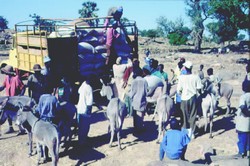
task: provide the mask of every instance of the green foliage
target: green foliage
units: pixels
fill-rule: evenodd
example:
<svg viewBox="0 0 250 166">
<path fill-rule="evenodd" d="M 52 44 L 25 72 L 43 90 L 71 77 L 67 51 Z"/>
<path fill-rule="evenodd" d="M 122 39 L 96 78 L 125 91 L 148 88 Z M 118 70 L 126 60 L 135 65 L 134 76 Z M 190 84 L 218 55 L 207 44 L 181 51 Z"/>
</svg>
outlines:
<svg viewBox="0 0 250 166">
<path fill-rule="evenodd" d="M 28 16 L 34 19 L 33 22 L 34 20 L 34 25 L 39 26 L 40 26 L 40 29 L 43 30 L 52 31 L 54 29 L 54 25 L 57 23 L 55 21 L 51 21 L 43 19 L 42 18 L 42 17 L 34 13 L 32 16 L 31 14 Z"/>
<path fill-rule="evenodd" d="M 223 22 L 227 25 L 231 24 L 231 26 L 234 26 L 238 29 L 249 29 L 250 22 L 249 19 L 249 0 L 212 0 L 209 2 L 210 8 L 211 9 L 207 12 L 211 15 L 212 15 L 219 20 Z"/>
<path fill-rule="evenodd" d="M 99 16 L 95 13 L 100 10 L 97 7 L 97 3 L 89 1 L 86 1 L 88 2 L 84 2 L 82 5 L 82 7 L 83 8 L 79 9 L 78 13 L 80 14 L 80 18 L 92 18 L 97 17 Z M 90 25 L 94 25 L 94 21 L 93 20 L 89 20 L 87 21 Z"/>
<path fill-rule="evenodd" d="M 159 32 L 157 29 L 151 29 L 147 30 L 144 30 L 140 31 L 140 35 L 143 37 L 150 37 L 151 38 L 160 37 Z"/>
<path fill-rule="evenodd" d="M 3 31 L 3 30 L 8 28 L 8 27 L 7 24 L 8 26 L 8 21 L 2 16 L 0 16 L 0 32 Z"/>
<path fill-rule="evenodd" d="M 203 22 L 208 18 L 207 12 L 208 8 L 208 4 L 207 6 L 209 0 L 186 0 L 187 8 L 186 6 L 187 11 L 187 15 L 191 18 L 192 26 L 192 35 L 194 42 L 194 52 L 200 52 L 201 48 L 202 41 L 204 29 L 205 29 Z"/>
<path fill-rule="evenodd" d="M 169 43 L 172 45 L 181 45 L 186 44 L 186 43 L 188 40 L 188 38 L 182 34 L 178 32 L 173 32 L 175 33 L 169 33 L 167 36 L 168 40 L 169 38 Z"/>
<path fill-rule="evenodd" d="M 173 45 L 180 45 L 185 44 L 188 39 L 189 35 L 190 35 L 191 31 L 189 28 L 184 26 L 184 21 L 182 18 L 178 18 L 175 22 L 171 21 L 170 21 L 166 18 L 162 16 L 157 19 L 158 31 L 158 33 L 162 35 L 160 36 L 166 37 L 169 39 L 169 43 Z"/>
<path fill-rule="evenodd" d="M 230 25 L 226 26 L 224 24 L 222 21 L 218 21 L 218 22 L 209 23 L 207 26 L 207 27 L 209 31 L 212 35 L 212 41 L 213 41 L 218 44 L 227 41 L 231 41 L 236 39 L 238 35 L 238 31 L 235 27 Z"/>
<path fill-rule="evenodd" d="M 209 2 L 210 8 L 207 14 L 209 14 L 218 20 L 217 22 L 213 23 L 214 25 L 210 25 L 208 26 L 209 30 L 215 38 L 218 38 L 220 42 L 229 41 L 237 39 L 238 35 L 238 31 L 242 29 L 243 30 L 248 30 L 249 33 L 249 27 L 250 23 L 249 18 L 249 1 L 247 0 L 212 0 Z"/>
<path fill-rule="evenodd" d="M 159 33 L 164 37 L 168 35 L 170 33 L 177 32 L 181 32 L 178 34 L 189 35 L 191 31 L 189 28 L 185 27 L 184 26 L 184 20 L 182 18 L 178 18 L 175 22 L 171 21 L 170 21 L 166 18 L 162 16 L 157 19 L 157 28 Z"/>
</svg>

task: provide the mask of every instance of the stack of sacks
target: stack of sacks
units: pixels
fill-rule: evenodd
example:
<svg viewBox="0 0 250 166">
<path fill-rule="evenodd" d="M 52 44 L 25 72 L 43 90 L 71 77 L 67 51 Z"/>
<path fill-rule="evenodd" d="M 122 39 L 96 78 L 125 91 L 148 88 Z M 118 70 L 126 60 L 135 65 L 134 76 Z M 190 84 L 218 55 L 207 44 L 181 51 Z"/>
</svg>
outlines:
<svg viewBox="0 0 250 166">
<path fill-rule="evenodd" d="M 50 38 L 63 37 L 71 37 L 75 36 L 75 33 L 73 28 L 71 27 L 59 27 L 56 31 L 52 32 L 49 36 Z"/>
<path fill-rule="evenodd" d="M 103 31 L 103 29 L 95 29 L 89 30 L 85 29 L 77 32 L 78 40 L 78 53 L 80 68 L 80 72 L 81 76 L 87 77 L 90 74 L 95 74 L 98 76 L 102 75 L 104 71 L 106 57 L 107 53 L 106 44 L 106 35 Z M 122 30 L 118 30 L 120 34 L 119 39 L 115 40 L 114 47 L 118 56 L 118 57 L 122 57 L 123 60 L 131 57 L 132 48 L 128 45 L 124 32 Z"/>
<path fill-rule="evenodd" d="M 86 77 L 91 74 L 94 74 L 99 76 L 103 74 L 105 65 L 106 55 L 106 44 L 105 46 L 106 39 L 104 35 L 103 30 L 99 29 L 95 30 L 94 29 L 89 31 L 85 30 L 84 30 L 77 32 L 78 36 L 78 54 L 80 74 L 81 76 Z"/>
<path fill-rule="evenodd" d="M 126 40 L 126 37 L 123 31 L 121 29 L 120 31 L 120 35 L 118 39 L 116 41 L 115 39 L 114 47 L 118 56 L 118 57 L 122 57 L 122 59 L 132 58 L 131 57 L 132 49 L 129 45 Z"/>
</svg>

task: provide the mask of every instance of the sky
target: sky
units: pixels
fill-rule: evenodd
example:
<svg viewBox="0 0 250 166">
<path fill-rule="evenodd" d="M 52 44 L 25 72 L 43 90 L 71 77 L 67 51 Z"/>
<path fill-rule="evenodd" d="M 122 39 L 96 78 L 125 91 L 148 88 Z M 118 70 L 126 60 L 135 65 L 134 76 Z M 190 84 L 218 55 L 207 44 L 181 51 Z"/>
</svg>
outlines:
<svg viewBox="0 0 250 166">
<path fill-rule="evenodd" d="M 106 16 L 109 8 L 116 6 L 123 6 L 123 17 L 136 21 L 137 26 L 139 30 L 150 29 L 155 29 L 157 26 L 156 20 L 161 16 L 163 16 L 170 20 L 174 21 L 178 18 L 183 18 L 186 26 L 190 26 L 190 19 L 186 16 L 184 0 L 89 0 L 93 2 L 96 2 L 99 9 L 97 13 L 99 17 Z M 0 16 L 3 16 L 9 22 L 8 27 L 13 30 L 15 24 L 23 21 L 32 20 L 32 18 L 28 16 L 34 13 L 44 18 L 59 18 L 70 19 L 79 18 L 78 10 L 82 8 L 82 3 L 88 0 L 0 0 L 0 2 L 2 1 L 0 8 Z"/>
</svg>

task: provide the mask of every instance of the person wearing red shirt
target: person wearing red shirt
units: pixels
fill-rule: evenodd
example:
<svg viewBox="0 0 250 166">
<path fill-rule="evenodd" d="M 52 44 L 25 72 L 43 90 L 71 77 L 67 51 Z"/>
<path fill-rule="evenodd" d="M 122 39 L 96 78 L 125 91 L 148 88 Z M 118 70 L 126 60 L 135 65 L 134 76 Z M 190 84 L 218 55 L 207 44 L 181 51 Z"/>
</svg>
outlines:
<svg viewBox="0 0 250 166">
<path fill-rule="evenodd" d="M 25 87 L 23 83 L 20 78 L 13 69 L 13 67 L 9 65 L 7 65 L 1 69 L 1 73 L 6 75 L 4 79 L 2 86 L 0 86 L 0 92 L 5 89 L 6 93 L 6 96 L 12 96 L 23 95 L 25 91 Z M 12 119 L 8 117 L 9 129 L 6 133 L 10 133 L 14 132 L 14 130 L 12 126 Z M 23 131 L 21 130 L 20 132 L 22 133 Z"/>
</svg>

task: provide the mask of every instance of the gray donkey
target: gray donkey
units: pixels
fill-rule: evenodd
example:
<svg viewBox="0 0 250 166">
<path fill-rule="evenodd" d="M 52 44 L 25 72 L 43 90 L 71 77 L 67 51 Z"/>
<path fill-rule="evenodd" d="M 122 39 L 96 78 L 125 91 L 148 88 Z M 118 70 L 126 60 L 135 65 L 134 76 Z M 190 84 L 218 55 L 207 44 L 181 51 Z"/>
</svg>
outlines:
<svg viewBox="0 0 250 166">
<path fill-rule="evenodd" d="M 52 123 L 43 121 L 43 120 L 37 118 L 33 113 L 30 107 L 28 106 L 23 106 L 20 102 L 19 105 L 19 109 L 17 113 L 16 123 L 17 125 L 21 125 L 25 123 L 26 121 L 31 127 L 31 132 L 33 136 L 35 136 L 37 143 L 37 147 L 39 147 L 38 152 L 38 164 L 40 163 L 41 157 L 44 157 L 45 151 L 45 146 L 47 147 L 52 158 L 52 164 L 53 166 L 57 166 L 59 158 L 59 146 L 60 142 L 59 133 L 57 129 Z M 44 158 L 43 161 L 45 161 Z"/>
<path fill-rule="evenodd" d="M 1 96 L 0 99 L 0 126 L 5 123 L 7 119 L 11 121 L 10 123 L 9 121 L 9 128 L 12 128 L 12 123 L 13 119 L 15 119 L 18 109 L 16 106 L 17 106 L 18 102 L 22 103 L 24 105 L 33 107 L 37 104 L 34 99 L 31 98 L 27 96 L 10 96 L 12 97 L 6 96 Z M 23 130 L 21 126 L 19 126 L 20 133 L 22 129 Z M 0 133 L 1 135 L 1 131 L 0 129 Z"/>
<path fill-rule="evenodd" d="M 163 82 L 164 85 L 160 96 L 158 97 L 154 113 L 153 118 L 154 119 L 156 113 L 158 114 L 158 118 L 159 122 L 158 127 L 158 132 L 157 143 L 159 143 L 160 139 L 161 136 L 165 134 L 164 133 L 165 129 L 169 122 L 169 120 L 172 114 L 173 114 L 174 108 L 174 102 L 172 98 L 168 95 L 167 94 L 167 86 L 166 82 Z"/>
<path fill-rule="evenodd" d="M 100 92 L 101 96 L 107 96 L 110 101 L 107 107 L 107 112 L 106 114 L 109 121 L 109 131 L 111 131 L 111 136 L 109 144 L 110 147 L 112 147 L 112 144 L 115 132 L 117 133 L 118 147 L 122 150 L 120 142 L 120 132 L 121 132 L 124 119 L 126 117 L 127 113 L 126 105 L 118 98 L 111 98 L 112 94 L 113 94 L 112 89 L 110 86 L 111 85 L 104 84 L 102 80 L 100 80 L 103 85 L 102 84 L 102 88 Z"/>
</svg>

